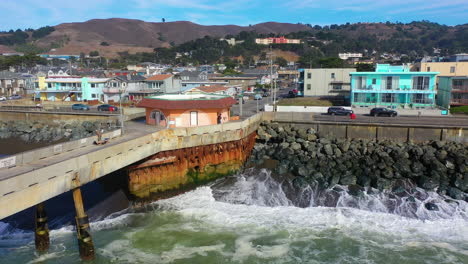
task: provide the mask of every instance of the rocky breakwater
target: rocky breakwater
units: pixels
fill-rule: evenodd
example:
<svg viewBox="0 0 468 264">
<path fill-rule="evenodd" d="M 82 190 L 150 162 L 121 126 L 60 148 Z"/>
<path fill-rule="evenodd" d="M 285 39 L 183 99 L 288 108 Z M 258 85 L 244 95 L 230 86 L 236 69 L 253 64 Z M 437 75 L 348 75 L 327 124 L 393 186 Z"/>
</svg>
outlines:
<svg viewBox="0 0 468 264">
<path fill-rule="evenodd" d="M 249 161 L 252 164 L 273 164 L 272 169 L 276 174 L 293 176 L 294 185 L 315 184 L 324 189 L 333 189 L 337 185 L 347 185 L 349 194 L 358 196 L 362 193 L 374 189 L 389 190 L 400 196 L 411 196 L 415 186 L 460 200 L 468 200 L 468 146 L 452 142 L 433 141 L 420 144 L 385 141 L 378 142 L 369 140 L 355 139 L 342 139 L 332 138 L 313 129 L 305 129 L 265 122 L 259 127 L 257 141 Z M 430 210 L 438 210 L 436 205 L 428 203 L 425 207 Z"/>
<path fill-rule="evenodd" d="M 15 138 L 19 138 L 26 142 L 52 142 L 64 139 L 74 140 L 95 135 L 95 130 L 100 129 L 107 131 L 109 127 L 113 127 L 115 124 L 102 124 L 98 121 L 92 122 L 88 121 L 80 122 L 76 122 L 71 124 L 62 122 L 55 125 L 46 124 L 39 121 L 12 121 L 4 122 L 0 121 L 0 139 Z"/>
</svg>

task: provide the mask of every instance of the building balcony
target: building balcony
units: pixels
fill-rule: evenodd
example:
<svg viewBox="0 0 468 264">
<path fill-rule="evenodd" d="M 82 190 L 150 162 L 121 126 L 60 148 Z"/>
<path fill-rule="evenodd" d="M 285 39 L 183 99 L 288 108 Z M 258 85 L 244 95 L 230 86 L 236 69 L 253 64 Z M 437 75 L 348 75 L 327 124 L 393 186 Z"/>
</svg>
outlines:
<svg viewBox="0 0 468 264">
<path fill-rule="evenodd" d="M 452 86 L 452 92 L 460 92 L 465 93 L 463 92 L 468 92 L 468 85 L 464 85 L 466 86 Z"/>
<path fill-rule="evenodd" d="M 55 93 L 62 93 L 77 92 L 81 93 L 82 89 L 80 88 L 71 88 L 69 89 L 58 89 L 60 90 L 54 89 L 47 89 L 41 90 L 37 89 L 34 91 L 38 92 Z"/>
<path fill-rule="evenodd" d="M 116 94 L 118 94 L 122 92 L 124 90 L 122 90 L 118 88 L 104 88 L 102 89 L 103 93 Z"/>
<path fill-rule="evenodd" d="M 452 105 L 468 105 L 468 99 L 453 99 L 453 97 L 450 103 Z"/>
<path fill-rule="evenodd" d="M 367 86 L 358 87 L 354 87 L 352 88 L 353 92 L 364 92 L 385 93 L 435 93 L 434 87 L 433 85 L 431 90 L 430 88 L 429 90 L 430 86 L 412 86 L 406 85 L 394 86 L 390 87 L 377 85 L 365 85 Z"/>
</svg>

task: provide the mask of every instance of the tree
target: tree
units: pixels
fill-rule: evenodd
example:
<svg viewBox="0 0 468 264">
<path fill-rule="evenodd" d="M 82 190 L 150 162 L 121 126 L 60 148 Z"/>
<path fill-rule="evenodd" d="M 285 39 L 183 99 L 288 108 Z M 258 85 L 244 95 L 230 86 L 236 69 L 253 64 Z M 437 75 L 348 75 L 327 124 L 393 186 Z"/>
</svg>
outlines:
<svg viewBox="0 0 468 264">
<path fill-rule="evenodd" d="M 320 63 L 321 68 L 342 68 L 345 66 L 345 62 L 342 59 L 334 57 L 329 57 L 327 58 L 323 58 L 319 60 L 319 65 Z"/>
<path fill-rule="evenodd" d="M 374 72 L 375 70 L 375 68 L 373 64 L 369 64 L 359 63 L 356 65 L 356 68 L 357 72 Z"/>
<path fill-rule="evenodd" d="M 281 67 L 286 67 L 288 63 L 288 61 L 282 57 L 277 57 L 275 61 L 275 63 L 279 65 Z"/>
<path fill-rule="evenodd" d="M 166 19 L 165 21 L 165 18 L 162 18 L 162 22 L 165 23 Z"/>
<path fill-rule="evenodd" d="M 90 57 L 95 57 L 99 56 L 99 52 L 97 51 L 91 51 L 89 54 Z"/>
</svg>

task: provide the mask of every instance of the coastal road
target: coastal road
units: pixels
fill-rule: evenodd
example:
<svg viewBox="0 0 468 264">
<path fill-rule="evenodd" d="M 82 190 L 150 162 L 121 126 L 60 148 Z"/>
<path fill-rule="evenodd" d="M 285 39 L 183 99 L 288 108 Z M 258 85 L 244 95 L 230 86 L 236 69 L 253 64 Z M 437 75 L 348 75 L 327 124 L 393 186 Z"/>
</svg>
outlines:
<svg viewBox="0 0 468 264">
<path fill-rule="evenodd" d="M 449 126 L 468 127 L 468 116 L 423 116 L 419 117 L 415 116 L 408 116 L 386 117 L 375 117 L 366 115 L 362 115 L 358 114 L 355 120 L 351 120 L 348 116 L 333 116 L 325 114 L 315 113 L 317 114 L 313 114 L 313 120 L 316 121 L 339 122 L 352 122 L 363 123 L 386 124 L 411 125 L 428 125 L 445 126 Z"/>
</svg>

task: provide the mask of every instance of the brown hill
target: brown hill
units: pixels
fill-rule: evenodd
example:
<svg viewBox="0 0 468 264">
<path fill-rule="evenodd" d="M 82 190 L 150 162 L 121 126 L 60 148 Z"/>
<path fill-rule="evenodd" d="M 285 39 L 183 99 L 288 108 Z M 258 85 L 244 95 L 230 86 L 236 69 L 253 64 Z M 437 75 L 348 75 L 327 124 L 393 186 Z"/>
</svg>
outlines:
<svg viewBox="0 0 468 264">
<path fill-rule="evenodd" d="M 251 31 L 255 30 L 259 33 L 273 33 L 277 34 L 294 32 L 311 29 L 304 25 L 296 24 L 268 22 L 245 27 L 233 25 L 207 26 L 197 24 L 186 21 L 181 21 L 160 23 L 148 22 L 137 20 L 114 18 L 110 19 L 97 19 L 91 20 L 81 23 L 66 23 L 55 26 L 55 31 L 49 35 L 37 41 L 35 44 L 43 47 L 49 47 L 52 43 L 62 46 L 51 53 L 76 53 L 97 50 L 103 55 L 108 56 L 114 55 L 118 52 L 128 50 L 129 52 L 146 51 L 150 51 L 154 48 L 168 46 L 172 43 L 178 44 L 206 36 L 223 37 L 229 34 L 234 35 L 244 31 Z M 111 46 L 101 46 L 101 42 L 107 42 Z"/>
</svg>

